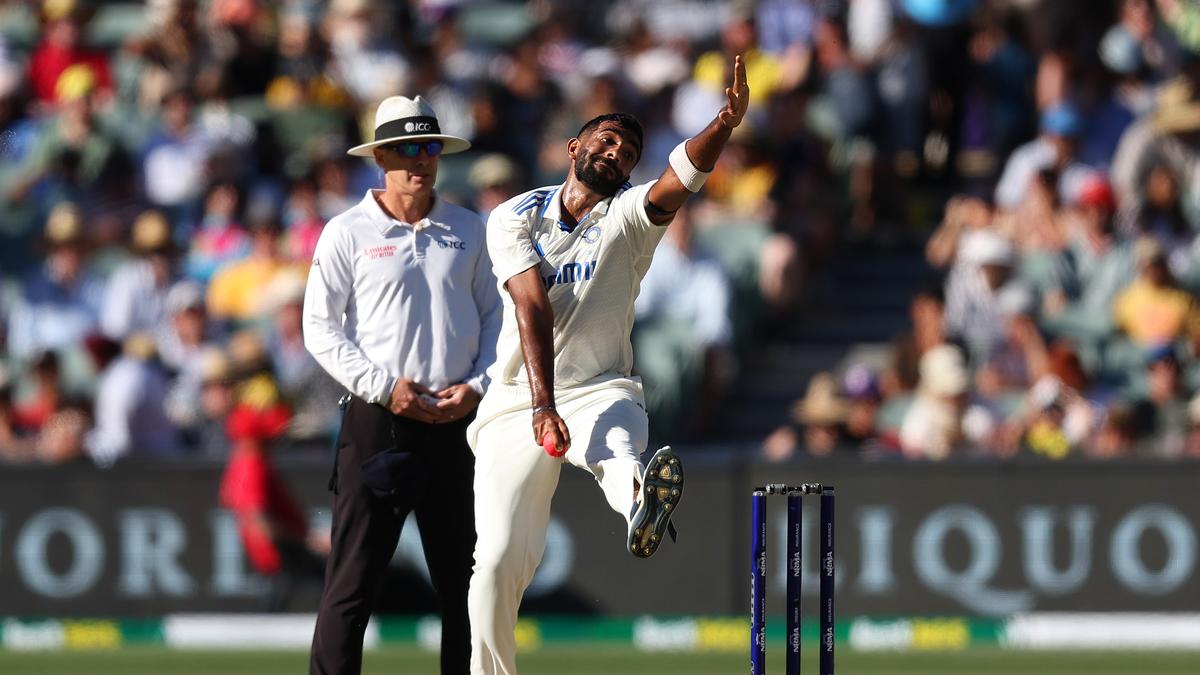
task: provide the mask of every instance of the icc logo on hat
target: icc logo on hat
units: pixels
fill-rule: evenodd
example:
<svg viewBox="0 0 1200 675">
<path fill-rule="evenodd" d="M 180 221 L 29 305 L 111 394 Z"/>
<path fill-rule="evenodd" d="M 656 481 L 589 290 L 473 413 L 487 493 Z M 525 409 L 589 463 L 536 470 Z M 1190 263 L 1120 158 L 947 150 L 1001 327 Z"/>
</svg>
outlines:
<svg viewBox="0 0 1200 675">
<path fill-rule="evenodd" d="M 436 114 L 428 102 L 420 96 L 411 99 L 401 96 L 392 96 L 380 103 L 375 116 L 375 137 L 373 141 L 356 146 L 347 151 L 349 155 L 371 157 L 375 147 L 394 142 L 438 140 L 444 143 L 443 152 L 447 154 L 467 150 L 471 144 L 465 139 L 441 133 Z"/>
</svg>

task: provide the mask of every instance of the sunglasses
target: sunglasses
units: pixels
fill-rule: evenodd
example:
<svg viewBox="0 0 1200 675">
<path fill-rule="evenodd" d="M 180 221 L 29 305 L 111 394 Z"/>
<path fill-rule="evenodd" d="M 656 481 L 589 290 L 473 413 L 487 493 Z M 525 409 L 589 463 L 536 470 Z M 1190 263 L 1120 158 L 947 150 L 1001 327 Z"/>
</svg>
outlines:
<svg viewBox="0 0 1200 675">
<path fill-rule="evenodd" d="M 381 147 L 397 153 L 407 158 L 414 158 L 418 156 L 423 148 L 427 156 L 434 157 L 440 155 L 444 147 L 444 143 L 440 141 L 428 141 L 426 142 L 406 142 L 389 144 Z"/>
</svg>

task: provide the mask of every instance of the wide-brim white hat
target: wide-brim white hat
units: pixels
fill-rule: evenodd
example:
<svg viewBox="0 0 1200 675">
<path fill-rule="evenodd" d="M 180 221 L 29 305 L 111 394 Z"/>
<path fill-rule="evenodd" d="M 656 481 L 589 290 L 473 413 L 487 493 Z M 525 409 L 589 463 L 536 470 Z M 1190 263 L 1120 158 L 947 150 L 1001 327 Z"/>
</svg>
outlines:
<svg viewBox="0 0 1200 675">
<path fill-rule="evenodd" d="M 438 140 L 443 142 L 443 155 L 464 151 L 470 148 L 470 142 L 462 138 L 441 133 L 436 113 L 430 104 L 420 95 L 412 99 L 401 96 L 393 96 L 382 101 L 376 111 L 374 140 L 354 147 L 347 151 L 350 156 L 371 157 L 375 147 L 397 142 Z"/>
</svg>

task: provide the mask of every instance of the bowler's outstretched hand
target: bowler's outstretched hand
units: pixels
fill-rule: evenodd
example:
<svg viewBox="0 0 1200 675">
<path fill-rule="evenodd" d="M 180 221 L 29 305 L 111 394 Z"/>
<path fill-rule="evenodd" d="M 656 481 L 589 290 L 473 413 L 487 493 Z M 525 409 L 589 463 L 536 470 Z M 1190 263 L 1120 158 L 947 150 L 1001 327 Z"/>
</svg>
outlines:
<svg viewBox="0 0 1200 675">
<path fill-rule="evenodd" d="M 742 55 L 736 55 L 734 65 L 733 84 L 725 89 L 727 100 L 726 106 L 718 113 L 718 117 L 723 125 L 731 130 L 741 124 L 749 105 L 749 88 L 746 81 L 746 71 Z"/>
</svg>

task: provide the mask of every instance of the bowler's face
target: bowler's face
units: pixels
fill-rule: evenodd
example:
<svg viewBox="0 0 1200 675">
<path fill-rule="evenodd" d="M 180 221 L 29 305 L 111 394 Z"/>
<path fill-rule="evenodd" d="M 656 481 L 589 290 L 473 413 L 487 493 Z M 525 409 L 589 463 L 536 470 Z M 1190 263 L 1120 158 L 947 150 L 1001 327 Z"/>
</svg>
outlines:
<svg viewBox="0 0 1200 675">
<path fill-rule="evenodd" d="M 599 160 L 602 165 L 607 164 L 621 175 L 627 177 L 631 174 L 640 157 L 641 151 L 636 139 L 631 133 L 615 122 L 605 121 L 596 128 L 587 139 L 581 139 L 588 155 L 590 155 L 593 161 Z"/>
<path fill-rule="evenodd" d="M 573 139 L 568 145 L 568 153 L 572 161 L 576 179 L 601 195 L 612 197 L 629 177 L 640 157 L 641 149 L 635 137 L 617 123 L 604 121 L 586 137 Z"/>
</svg>

